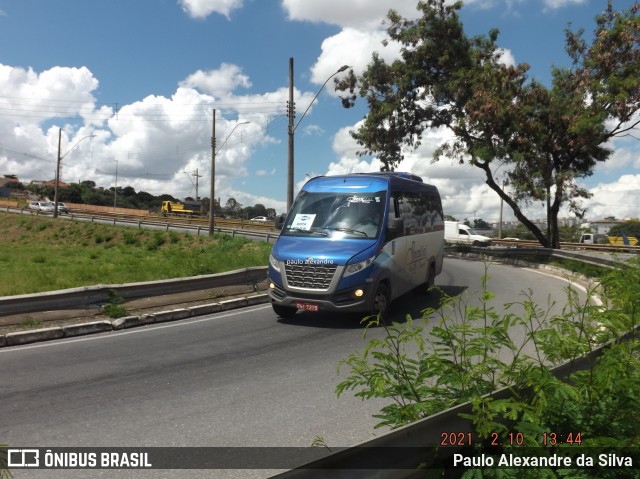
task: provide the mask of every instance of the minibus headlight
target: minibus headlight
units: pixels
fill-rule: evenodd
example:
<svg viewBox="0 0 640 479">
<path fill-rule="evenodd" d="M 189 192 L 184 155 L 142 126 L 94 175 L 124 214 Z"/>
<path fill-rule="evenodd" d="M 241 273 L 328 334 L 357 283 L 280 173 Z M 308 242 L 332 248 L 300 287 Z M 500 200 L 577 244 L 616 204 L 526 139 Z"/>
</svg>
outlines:
<svg viewBox="0 0 640 479">
<path fill-rule="evenodd" d="M 276 259 L 271 253 L 269 257 L 269 262 L 272 267 L 278 272 L 280 272 L 280 267 L 279 263 Z"/>
<path fill-rule="evenodd" d="M 353 264 L 347 266 L 345 270 L 344 276 L 346 276 L 354 274 L 360 271 L 370 265 L 374 261 L 375 257 L 376 256 L 373 256 L 363 261 Z"/>
</svg>

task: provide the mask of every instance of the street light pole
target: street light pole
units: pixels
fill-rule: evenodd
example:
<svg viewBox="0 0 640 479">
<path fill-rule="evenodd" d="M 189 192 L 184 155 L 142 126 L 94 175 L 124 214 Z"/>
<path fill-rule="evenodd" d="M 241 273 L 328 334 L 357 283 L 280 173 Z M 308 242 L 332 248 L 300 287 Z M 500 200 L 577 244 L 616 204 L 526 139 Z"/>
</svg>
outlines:
<svg viewBox="0 0 640 479">
<path fill-rule="evenodd" d="M 62 159 L 76 147 L 85 139 L 95 137 L 95 135 L 89 135 L 82 138 L 63 155 L 61 153 L 61 129 L 60 127 L 59 132 L 58 151 L 57 156 L 55 177 L 54 192 L 54 207 L 53 216 L 55 219 L 58 215 L 58 194 L 59 186 L 60 166 Z"/>
<path fill-rule="evenodd" d="M 56 166 L 55 176 L 54 193 L 54 209 L 53 216 L 55 219 L 58 215 L 58 196 L 59 180 L 59 176 L 61 159 L 61 127 L 59 130 L 59 136 L 57 157 Z"/>
<path fill-rule="evenodd" d="M 211 163 L 211 173 L 210 196 L 209 228 L 209 235 L 213 237 L 214 231 L 214 223 L 215 201 L 215 177 L 216 155 L 216 110 L 213 108 L 212 134 L 211 139 L 212 158 Z"/>
<path fill-rule="evenodd" d="M 212 135 L 211 139 L 212 155 L 211 175 L 210 196 L 209 234 L 211 237 L 214 233 L 215 221 L 214 217 L 215 203 L 215 176 L 216 156 L 224 146 L 229 138 L 238 126 L 251 123 L 248 121 L 237 123 L 216 151 L 216 139 L 215 114 L 216 110 L 214 108 L 213 112 Z"/>
<path fill-rule="evenodd" d="M 294 126 L 295 112 L 295 106 L 293 98 L 294 85 L 293 84 L 293 58 L 291 57 L 289 63 L 289 89 L 288 116 L 289 120 L 288 127 L 288 158 L 287 211 L 289 211 L 293 202 L 294 165 L 294 134 L 296 129 L 328 82 L 336 75 L 348 69 L 349 65 L 344 65 L 326 79 L 298 121 Z"/>
</svg>

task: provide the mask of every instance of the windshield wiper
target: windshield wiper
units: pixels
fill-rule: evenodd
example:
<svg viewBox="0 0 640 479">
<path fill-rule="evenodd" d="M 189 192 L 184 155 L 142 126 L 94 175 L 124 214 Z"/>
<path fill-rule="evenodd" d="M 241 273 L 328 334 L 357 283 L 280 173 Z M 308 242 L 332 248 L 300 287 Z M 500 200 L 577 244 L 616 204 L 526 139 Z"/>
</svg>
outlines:
<svg viewBox="0 0 640 479">
<path fill-rule="evenodd" d="M 359 234 L 363 235 L 367 238 L 369 238 L 369 235 L 363 231 L 348 228 L 338 227 L 325 227 L 325 230 L 327 230 L 345 232 L 352 234 Z"/>
<path fill-rule="evenodd" d="M 309 235 L 319 235 L 326 236 L 326 234 L 324 231 L 312 230 L 304 229 L 292 228 L 288 228 L 286 233 L 290 234 L 305 233 Z"/>
</svg>

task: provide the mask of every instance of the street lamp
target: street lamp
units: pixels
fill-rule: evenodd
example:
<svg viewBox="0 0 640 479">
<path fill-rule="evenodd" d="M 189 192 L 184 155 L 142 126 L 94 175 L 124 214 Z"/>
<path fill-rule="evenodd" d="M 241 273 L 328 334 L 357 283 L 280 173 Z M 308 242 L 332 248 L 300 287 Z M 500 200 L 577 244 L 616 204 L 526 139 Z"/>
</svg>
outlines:
<svg viewBox="0 0 640 479">
<path fill-rule="evenodd" d="M 251 123 L 248 121 L 237 123 L 225 139 L 219 148 L 216 150 L 215 118 L 216 110 L 214 108 L 213 113 L 213 121 L 211 142 L 212 150 L 211 178 L 210 193 L 209 232 L 211 236 L 214 234 L 215 219 L 214 221 L 215 199 L 215 176 L 216 156 L 236 129 L 241 125 Z"/>
<path fill-rule="evenodd" d="M 54 192 L 54 209 L 53 216 L 55 219 L 58 215 L 58 192 L 59 186 L 60 164 L 63 158 L 68 154 L 75 148 L 84 140 L 88 138 L 92 138 L 96 135 L 89 135 L 82 138 L 65 153 L 61 155 L 61 127 L 59 133 L 58 152 L 57 157 L 55 177 Z"/>
<path fill-rule="evenodd" d="M 296 129 L 328 82 L 336 75 L 348 69 L 349 65 L 344 65 L 326 79 L 294 127 L 294 119 L 295 115 L 293 97 L 293 58 L 290 58 L 289 79 L 290 88 L 289 89 L 289 122 L 288 133 L 289 137 L 288 152 L 288 174 L 287 197 L 287 212 L 290 209 L 293 202 L 294 163 L 294 134 Z"/>
</svg>

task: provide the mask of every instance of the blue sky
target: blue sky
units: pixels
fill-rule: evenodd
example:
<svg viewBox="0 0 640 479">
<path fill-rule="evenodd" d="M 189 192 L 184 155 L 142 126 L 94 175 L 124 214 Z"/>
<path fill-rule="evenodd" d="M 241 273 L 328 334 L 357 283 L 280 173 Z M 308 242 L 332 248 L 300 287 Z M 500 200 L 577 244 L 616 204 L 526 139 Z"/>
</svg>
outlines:
<svg viewBox="0 0 640 479">
<path fill-rule="evenodd" d="M 0 0 L 0 151 L 0 174 L 16 174 L 23 180 L 53 178 L 59 131 L 62 127 L 63 181 L 91 180 L 106 188 L 114 186 L 117 166 L 118 184 L 157 194 L 168 193 L 176 197 L 195 196 L 193 172 L 199 171 L 199 196 L 209 196 L 211 115 L 216 108 L 216 139 L 220 148 L 216 165 L 216 194 L 224 205 L 230 196 L 246 206 L 261 203 L 282 212 L 286 206 L 288 65 L 293 56 L 297 121 L 325 80 L 346 63 L 361 73 L 375 49 L 391 60 L 397 51 L 393 46 L 383 49 L 381 21 L 390 7 L 409 17 L 415 15 L 415 0 L 323 0 L 93 0 Z M 530 63 L 533 77 L 547 83 L 551 66 L 565 64 L 564 31 L 567 25 L 592 31 L 594 17 L 605 5 L 605 0 L 467 0 L 461 15 L 468 34 L 481 34 L 497 26 L 506 61 Z M 309 175 L 376 170 L 377 160 L 356 156 L 357 146 L 347 134 L 365 114 L 363 101 L 353 110 L 343 109 L 329 83 L 295 131 L 296 191 Z M 415 172 L 440 188 L 446 212 L 459 218 L 479 217 L 492 221 L 498 218 L 499 200 L 484 184 L 479 170 L 446 163 L 430 164 L 430 155 L 447 132 L 433 132 L 420 150 L 408 155 L 401 169 Z M 640 217 L 640 165 L 638 140 L 614 144 L 615 155 L 585 183 L 595 194 L 587 203 L 589 217 Z M 616 9 L 628 8 L 633 0 L 614 0 Z M 543 208 L 534 204 L 531 215 L 543 217 Z"/>
</svg>

